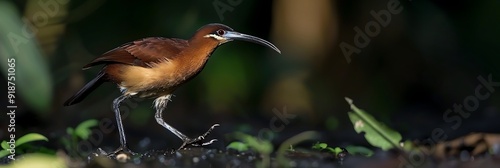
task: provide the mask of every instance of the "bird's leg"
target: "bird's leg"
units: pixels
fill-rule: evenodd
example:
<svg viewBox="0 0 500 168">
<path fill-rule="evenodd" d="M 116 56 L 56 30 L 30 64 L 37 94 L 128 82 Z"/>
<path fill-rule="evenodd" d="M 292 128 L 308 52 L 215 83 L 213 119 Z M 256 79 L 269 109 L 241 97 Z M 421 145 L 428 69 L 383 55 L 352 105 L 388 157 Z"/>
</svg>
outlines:
<svg viewBox="0 0 500 168">
<path fill-rule="evenodd" d="M 123 152 L 127 154 L 135 155 L 136 153 L 133 152 L 128 148 L 125 135 L 123 126 L 120 112 L 119 107 L 121 102 L 127 98 L 129 96 L 121 95 L 113 101 L 113 109 L 115 113 L 116 120 L 120 138 L 120 143 L 121 143 L 120 147 L 111 153 L 108 153 L 108 156 L 112 156 L 118 154 L 119 152 Z"/>
<path fill-rule="evenodd" d="M 154 102 L 156 110 L 155 117 L 157 122 L 164 127 L 170 131 L 175 135 L 180 138 L 183 142 L 183 143 L 179 148 L 178 150 L 184 148 L 186 145 L 201 146 L 209 145 L 216 141 L 217 141 L 217 139 L 213 139 L 207 142 L 200 142 L 205 139 L 206 135 L 207 137 L 215 127 L 219 126 L 219 124 L 215 124 L 202 135 L 197 137 L 198 138 L 190 138 L 185 135 L 165 122 L 163 119 L 162 114 L 163 110 L 166 109 L 167 104 L 170 99 L 172 95 L 167 95 L 157 98 Z"/>
</svg>

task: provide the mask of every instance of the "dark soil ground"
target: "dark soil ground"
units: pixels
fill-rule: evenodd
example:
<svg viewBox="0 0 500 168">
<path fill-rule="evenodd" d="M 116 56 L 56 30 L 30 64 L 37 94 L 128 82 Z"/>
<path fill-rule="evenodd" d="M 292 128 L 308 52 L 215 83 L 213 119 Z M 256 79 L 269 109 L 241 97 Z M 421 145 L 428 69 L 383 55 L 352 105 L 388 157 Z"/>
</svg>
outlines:
<svg viewBox="0 0 500 168">
<path fill-rule="evenodd" d="M 87 167 L 164 167 L 256 167 L 262 164 L 263 157 L 258 153 L 250 151 L 248 152 L 239 152 L 234 150 L 220 151 L 222 150 L 201 148 L 195 147 L 197 148 L 187 148 L 176 151 L 171 150 L 167 151 L 163 150 L 154 150 L 132 156 L 121 154 L 116 155 L 115 157 L 109 158 L 104 155 L 96 153 L 89 156 Z M 287 165 L 291 167 L 338 167 L 342 165 L 342 161 L 332 154 L 312 151 L 297 151 L 293 152 L 288 152 L 285 154 L 286 158 L 284 162 Z M 270 165 L 273 167 L 281 167 L 277 160 L 274 156 L 270 156 Z"/>
<path fill-rule="evenodd" d="M 443 160 L 438 160 L 431 157 L 423 157 L 412 156 L 412 158 L 405 154 L 395 151 L 378 151 L 373 157 L 351 156 L 346 153 L 342 153 L 337 156 L 331 153 L 311 150 L 286 151 L 284 160 L 279 160 L 275 155 L 271 155 L 270 162 L 266 167 L 316 167 L 320 168 L 343 167 L 381 168 L 400 167 L 423 167 L 427 168 L 442 167 L 462 167 L 466 168 L 471 167 L 500 167 L 500 156 L 487 155 L 472 157 L 453 157 Z M 214 149 L 198 148 L 187 148 L 176 151 L 168 151 L 154 150 L 133 156 L 129 156 L 122 154 L 110 159 L 106 155 L 102 155 L 95 153 L 88 157 L 88 163 L 85 167 L 100 167 L 104 168 L 111 167 L 135 167 L 139 168 L 146 167 L 260 167 L 264 158 L 259 153 L 253 152 L 239 152 L 232 150 L 223 151 Z"/>
<path fill-rule="evenodd" d="M 104 153 L 94 149 L 90 150 L 90 155 L 79 153 L 81 157 L 72 156 L 62 151 L 63 147 L 54 143 L 48 144 L 44 142 L 40 145 L 35 142 L 36 146 L 49 146 L 50 149 L 60 149 L 56 156 L 64 158 L 68 167 L 109 168 L 120 167 L 135 168 L 158 167 L 277 167 L 315 167 L 320 168 L 327 167 L 386 168 L 406 167 L 441 168 L 455 167 L 466 168 L 500 167 L 500 135 L 477 133 L 461 137 L 434 145 L 436 149 L 426 155 L 420 155 L 410 154 L 395 150 L 387 151 L 375 150 L 374 156 L 368 157 L 350 155 L 346 152 L 336 155 L 327 151 L 322 151 L 311 149 L 312 142 L 306 142 L 292 150 L 287 150 L 282 156 L 286 159 L 279 159 L 279 155 L 274 153 L 269 156 L 269 162 L 262 166 L 266 156 L 257 152 L 251 151 L 241 152 L 225 148 L 228 142 L 221 142 L 205 147 L 191 147 L 179 150 L 158 150 L 166 148 L 152 142 L 165 143 L 157 140 L 150 142 L 145 145 L 136 145 L 131 148 L 141 152 L 135 155 L 119 154 L 113 157 L 109 157 Z M 118 145 L 114 139 L 108 137 L 101 147 L 106 151 L 113 151 Z M 8 163 L 10 159 L 0 157 L 0 165 Z M 60 133 L 48 142 L 58 142 L 57 137 L 64 133 Z M 143 142 L 131 136 L 131 142 Z M 354 140 L 345 140 L 351 144 L 360 144 Z M 17 159 L 22 159 L 24 155 L 16 155 Z M 217 134 L 212 137 L 225 137 Z M 278 142 L 284 142 L 280 138 Z M 274 143 L 275 147 L 280 145 Z M 161 139 L 156 136 L 154 139 Z"/>
<path fill-rule="evenodd" d="M 152 143 L 157 141 L 147 141 L 146 145 L 137 145 L 132 148 L 142 152 L 135 155 L 118 154 L 109 158 L 103 151 L 112 152 L 118 144 L 113 144 L 114 139 L 108 138 L 110 142 L 106 142 L 101 147 L 105 150 L 93 149 L 85 154 L 71 154 L 63 151 L 63 146 L 49 146 L 50 149 L 59 149 L 56 155 L 65 160 L 68 167 L 83 168 L 104 168 L 125 167 L 129 168 L 164 167 L 276 167 L 302 167 L 333 168 L 337 167 L 384 168 L 408 167 L 439 168 L 457 167 L 462 168 L 475 168 L 500 167 L 500 134 L 474 133 L 434 145 L 435 149 L 427 151 L 425 155 L 408 154 L 397 150 L 384 151 L 376 149 L 373 156 L 368 157 L 351 155 L 346 152 L 336 155 L 330 152 L 311 149 L 312 142 L 305 142 L 300 146 L 294 147 L 296 150 L 288 150 L 282 155 L 274 153 L 268 156 L 251 150 L 245 152 L 241 152 L 225 148 L 228 142 L 221 142 L 203 147 L 190 147 L 179 150 L 158 150 L 164 148 Z M 0 159 L 0 166 L 7 163 L 11 160 L 5 157 Z M 55 143 L 40 142 L 33 145 L 37 146 L 47 146 Z M 55 136 L 48 142 L 58 142 L 56 137 L 61 136 Z M 137 140 L 132 136 L 131 142 L 142 142 L 141 140 Z M 22 159 L 24 155 L 16 155 L 16 159 Z M 222 135 L 214 135 L 214 137 L 225 137 Z M 351 144 L 358 144 L 351 140 Z M 274 143 L 275 147 L 280 145 Z M 284 155 L 284 159 L 279 158 Z M 266 158 L 269 162 L 265 163 Z"/>
<path fill-rule="evenodd" d="M 264 156 L 258 153 L 250 151 L 246 152 L 239 152 L 231 149 L 223 151 L 216 149 L 211 149 L 199 147 L 193 147 L 180 150 L 152 150 L 134 155 L 129 155 L 122 153 L 110 157 L 97 151 L 91 154 L 86 158 L 76 159 L 65 156 L 67 165 L 69 167 L 108 168 L 120 167 L 135 168 L 164 167 L 240 167 L 244 168 L 259 167 L 306 167 L 327 168 L 344 167 L 348 168 L 352 167 L 361 168 L 397 168 L 401 167 L 446 168 L 450 167 L 465 168 L 477 168 L 500 167 L 500 155 L 487 154 L 475 156 L 468 155 L 465 151 L 459 156 L 455 157 L 451 156 L 445 159 L 437 159 L 431 156 L 407 154 L 396 151 L 376 151 L 374 155 L 370 157 L 358 156 L 353 156 L 346 153 L 341 153 L 337 156 L 331 153 L 314 150 L 300 150 L 286 151 L 284 159 L 279 159 L 274 153 L 270 156 L 269 163 L 263 166 Z M 8 163 L 9 159 L 2 158 L 2 164 Z M 22 156 L 17 157 L 22 159 Z"/>
</svg>

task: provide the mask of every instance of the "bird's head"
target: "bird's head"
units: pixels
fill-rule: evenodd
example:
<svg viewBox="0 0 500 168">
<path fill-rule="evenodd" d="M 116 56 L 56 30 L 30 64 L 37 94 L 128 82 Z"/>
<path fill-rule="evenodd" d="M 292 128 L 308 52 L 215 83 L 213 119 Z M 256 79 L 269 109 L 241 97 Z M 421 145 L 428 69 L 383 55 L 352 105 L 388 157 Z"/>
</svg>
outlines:
<svg viewBox="0 0 500 168">
<path fill-rule="evenodd" d="M 266 46 L 278 52 L 278 53 L 282 53 L 281 52 L 275 45 L 270 42 L 260 38 L 253 36 L 241 33 L 235 31 L 231 28 L 225 25 L 221 24 L 209 24 L 200 28 L 197 32 L 193 38 L 199 39 L 201 37 L 200 36 L 205 39 L 208 39 L 217 41 L 218 45 L 219 45 L 235 40 L 239 40 L 251 42 L 265 46 Z"/>
</svg>

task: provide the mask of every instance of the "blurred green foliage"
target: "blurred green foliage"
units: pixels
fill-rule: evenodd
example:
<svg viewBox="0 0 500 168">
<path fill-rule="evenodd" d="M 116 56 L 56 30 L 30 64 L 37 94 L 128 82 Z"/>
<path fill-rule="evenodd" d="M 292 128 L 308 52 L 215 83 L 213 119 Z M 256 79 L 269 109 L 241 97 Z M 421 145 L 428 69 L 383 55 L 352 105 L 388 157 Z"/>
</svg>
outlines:
<svg viewBox="0 0 500 168">
<path fill-rule="evenodd" d="M 78 147 L 79 143 L 83 140 L 87 140 L 91 134 L 92 132 L 91 128 L 96 126 L 98 125 L 98 121 L 94 119 L 90 119 L 85 121 L 84 121 L 77 125 L 75 128 L 69 127 L 66 128 L 66 135 L 62 136 L 60 140 L 62 144 L 68 153 L 71 155 L 75 154 L 79 152 Z"/>
<path fill-rule="evenodd" d="M 233 141 L 235 142 L 232 142 L 228 145 L 227 145 L 226 149 L 232 149 L 240 152 L 244 152 L 249 150 L 249 149 L 248 145 L 242 142 L 237 141 Z"/>
<path fill-rule="evenodd" d="M 39 153 L 34 153 L 32 154 L 25 154 L 23 158 L 16 161 L 15 164 L 9 164 L 4 166 L 0 166 L 0 167 L 5 168 L 25 168 L 29 167 L 46 168 L 56 168 L 54 167 L 60 168 L 64 168 L 68 167 L 68 166 L 65 161 L 66 161 L 64 157 L 61 157 L 54 155 Z"/>
<path fill-rule="evenodd" d="M 0 58 L 3 62 L 11 58 L 15 59 L 15 79 L 11 82 L 15 82 L 16 91 L 15 105 L 19 104 L 19 102 L 23 101 L 37 112 L 43 113 L 47 113 L 51 108 L 53 97 L 53 88 L 52 77 L 49 71 L 49 65 L 40 50 L 33 29 L 32 25 L 28 25 L 20 19 L 19 13 L 10 1 L 1 0 L 0 3 L 0 19 L 2 22 L 0 25 Z M 1 70 L 5 76 L 7 76 L 9 65 L 6 63 L 0 64 Z"/>
</svg>

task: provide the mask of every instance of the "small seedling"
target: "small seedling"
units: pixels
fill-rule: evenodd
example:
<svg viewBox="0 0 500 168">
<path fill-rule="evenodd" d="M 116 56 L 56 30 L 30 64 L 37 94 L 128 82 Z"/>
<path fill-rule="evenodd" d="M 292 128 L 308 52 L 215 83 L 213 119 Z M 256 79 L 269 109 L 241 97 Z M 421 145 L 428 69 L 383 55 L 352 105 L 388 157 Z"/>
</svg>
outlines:
<svg viewBox="0 0 500 168">
<path fill-rule="evenodd" d="M 234 149 L 240 151 L 237 149 L 241 149 L 242 151 L 247 151 L 248 149 L 252 149 L 257 152 L 259 153 L 262 158 L 262 162 L 257 166 L 260 167 L 269 167 L 270 163 L 270 155 L 274 148 L 270 141 L 266 140 L 263 140 L 250 135 L 239 132 L 233 133 L 233 137 L 239 140 L 241 142 L 234 142 L 228 145 L 226 148 Z"/>
<path fill-rule="evenodd" d="M 94 119 L 89 119 L 91 120 L 87 120 L 81 123 L 74 129 L 70 127 L 67 128 L 67 133 L 70 135 L 78 137 L 83 140 L 87 140 L 89 136 L 91 133 L 91 127 L 97 126 L 98 122 L 98 121 Z"/>
<path fill-rule="evenodd" d="M 348 146 L 344 148 L 338 147 L 331 147 L 329 146 L 325 143 L 316 142 L 312 147 L 314 149 L 321 150 L 325 150 L 332 153 L 336 156 L 341 153 L 346 151 L 351 155 L 360 155 L 368 157 L 372 156 L 374 153 L 373 151 L 365 147 L 361 146 Z"/>
<path fill-rule="evenodd" d="M 325 143 L 316 142 L 312 147 L 312 149 L 323 150 L 325 150 L 332 153 L 336 156 L 343 151 L 343 149 L 339 147 L 330 147 Z"/>
<path fill-rule="evenodd" d="M 79 124 L 76 128 L 68 127 L 66 130 L 67 135 L 61 138 L 61 140 L 65 147 L 67 151 L 70 151 L 67 153 L 74 154 L 74 152 L 69 152 L 71 151 L 76 151 L 78 143 L 81 140 L 87 140 L 92 132 L 91 128 L 98 125 L 98 121 L 94 119 L 90 119 L 83 122 Z"/>
<path fill-rule="evenodd" d="M 13 142 L 13 143 L 5 141 L 6 140 L 2 141 L 1 146 L 3 148 L 0 152 L 0 158 L 6 156 L 10 154 L 23 153 L 33 147 L 25 144 L 36 141 L 42 141 L 40 140 L 48 141 L 48 139 L 44 136 L 40 134 L 36 133 L 30 133 L 21 137 Z"/>
<path fill-rule="evenodd" d="M 251 149 L 259 153 L 262 158 L 262 162 L 256 165 L 259 167 L 269 167 L 271 159 L 270 160 L 270 155 L 274 148 L 270 141 L 257 138 L 240 132 L 237 132 L 232 135 L 240 141 L 233 142 L 229 144 L 226 148 L 228 149 L 232 149 L 240 151 L 246 151 Z M 314 131 L 305 131 L 294 136 L 284 141 L 279 147 L 276 154 L 276 159 L 281 167 L 287 167 L 287 161 L 285 158 L 285 151 L 294 151 L 293 145 L 297 144 L 306 140 L 315 139 L 320 135 Z"/>
</svg>

